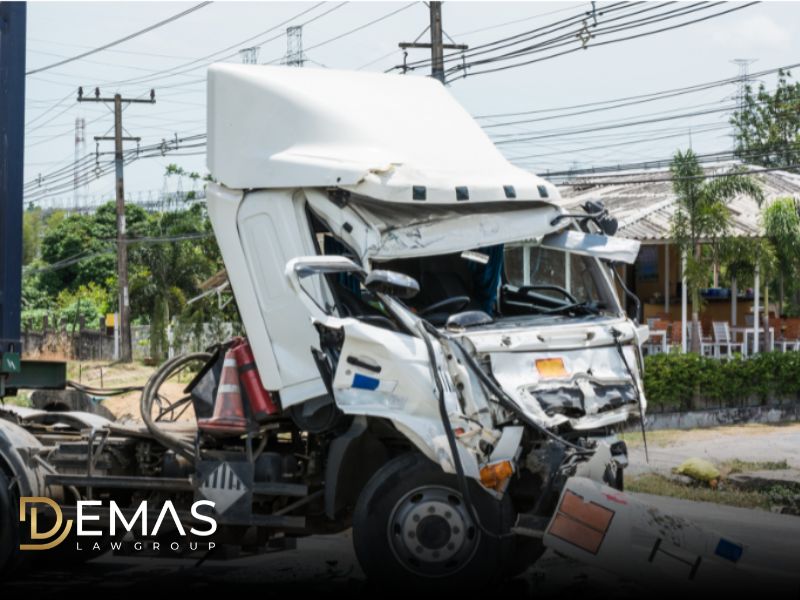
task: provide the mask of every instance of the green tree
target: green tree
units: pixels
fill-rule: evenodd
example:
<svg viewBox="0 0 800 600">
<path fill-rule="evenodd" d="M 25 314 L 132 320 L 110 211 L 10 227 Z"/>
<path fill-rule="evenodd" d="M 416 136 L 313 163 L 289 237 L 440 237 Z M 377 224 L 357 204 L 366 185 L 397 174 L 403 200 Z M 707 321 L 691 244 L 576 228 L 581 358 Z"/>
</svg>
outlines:
<svg viewBox="0 0 800 600">
<path fill-rule="evenodd" d="M 115 294 L 116 278 L 116 210 L 114 202 L 102 205 L 94 214 L 56 214 L 49 218 L 41 244 L 41 255 L 45 268 L 40 277 L 42 289 L 50 296 L 54 298 L 64 289 L 75 291 L 82 285 L 87 286 L 92 283 L 103 285 Z M 142 233 L 147 217 L 143 209 L 129 203 L 126 207 L 126 222 L 128 235 L 134 236 Z"/>
<path fill-rule="evenodd" d="M 673 180 L 673 188 L 677 198 L 678 208 L 674 214 L 672 224 L 672 234 L 682 252 L 686 254 L 686 269 L 687 291 L 691 296 L 692 331 L 699 331 L 700 289 L 706 287 L 715 255 L 703 251 L 703 244 L 710 244 L 712 248 L 718 248 L 720 240 L 726 237 L 731 217 L 726 204 L 738 195 L 745 194 L 754 198 L 760 205 L 764 197 L 757 182 L 751 178 L 736 172 L 720 177 L 706 178 L 696 156 L 690 149 L 685 152 L 676 152 L 670 167 Z M 692 351 L 699 352 L 699 336 L 693 335 L 692 340 Z"/>
<path fill-rule="evenodd" d="M 39 256 L 41 244 L 41 238 L 44 227 L 44 222 L 43 211 L 37 207 L 31 207 L 23 213 L 23 237 L 22 266 L 27 265 Z"/>
<path fill-rule="evenodd" d="M 777 88 L 772 92 L 768 91 L 762 82 L 755 93 L 748 85 L 744 95 L 742 109 L 734 113 L 731 122 L 735 129 L 736 154 L 745 162 L 770 167 L 793 168 L 800 163 L 800 82 L 790 82 L 791 75 L 789 71 L 779 70 Z"/>
<path fill-rule="evenodd" d="M 149 217 L 147 229 L 149 240 L 138 244 L 134 242 L 131 254 L 131 300 L 134 316 L 140 315 L 150 321 L 150 357 L 161 362 L 166 356 L 168 346 L 166 336 L 167 327 L 173 316 L 179 314 L 186 306 L 188 300 L 200 293 L 199 285 L 219 268 L 216 244 L 210 234 L 210 226 L 202 206 L 195 205 L 185 211 L 157 213 Z"/>
<path fill-rule="evenodd" d="M 796 200 L 787 197 L 776 200 L 764 209 L 762 220 L 766 238 L 771 242 L 778 265 L 778 294 L 779 314 L 784 313 L 783 304 L 785 297 L 784 285 L 787 275 L 794 288 L 794 275 L 800 262 L 800 217 Z"/>
</svg>

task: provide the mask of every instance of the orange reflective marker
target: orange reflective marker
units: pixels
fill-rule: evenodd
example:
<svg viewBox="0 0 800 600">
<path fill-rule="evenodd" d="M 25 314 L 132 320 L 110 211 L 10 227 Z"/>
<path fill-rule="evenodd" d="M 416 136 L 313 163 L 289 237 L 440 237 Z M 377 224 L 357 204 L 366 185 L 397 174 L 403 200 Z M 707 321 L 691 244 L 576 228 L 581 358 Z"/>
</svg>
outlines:
<svg viewBox="0 0 800 600">
<path fill-rule="evenodd" d="M 556 378 L 569 376 L 565 368 L 563 360 L 560 358 L 545 358 L 543 359 L 537 359 L 535 362 L 536 367 L 541 377 Z"/>
<path fill-rule="evenodd" d="M 592 502 L 587 502 L 577 494 L 567 491 L 564 495 L 556 516 L 550 525 L 549 533 L 593 554 L 597 553 L 605 537 L 606 533 L 614 515 L 613 511 Z"/>
</svg>

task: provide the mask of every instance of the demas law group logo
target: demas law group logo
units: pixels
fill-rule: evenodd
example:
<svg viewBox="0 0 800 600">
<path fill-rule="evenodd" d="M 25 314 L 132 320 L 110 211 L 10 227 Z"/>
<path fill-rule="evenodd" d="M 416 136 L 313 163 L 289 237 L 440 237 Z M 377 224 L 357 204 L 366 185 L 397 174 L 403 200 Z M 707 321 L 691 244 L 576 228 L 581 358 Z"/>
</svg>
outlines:
<svg viewBox="0 0 800 600">
<path fill-rule="evenodd" d="M 75 519 L 65 519 L 61 506 L 50 497 L 20 497 L 19 518 L 21 527 L 27 527 L 28 536 L 20 544 L 20 551 L 40 551 L 52 549 L 63 543 L 74 529 L 76 550 L 82 551 L 81 538 L 93 538 L 94 542 L 90 544 L 91 550 L 121 550 L 123 542 L 113 540 L 128 533 L 134 534 L 141 539 L 152 539 L 157 537 L 160 531 L 168 527 L 172 535 L 206 537 L 213 535 L 217 529 L 217 522 L 211 514 L 201 512 L 201 507 L 208 507 L 209 512 L 214 510 L 215 502 L 200 499 L 192 504 L 189 517 L 193 525 L 187 529 L 173 503 L 168 500 L 153 511 L 144 500 L 135 508 L 122 508 L 113 500 L 106 505 L 98 500 L 78 501 L 75 507 Z M 179 542 L 173 540 L 169 546 L 172 550 L 179 551 L 184 549 Z M 199 550 L 200 543 L 194 541 L 187 546 L 190 551 Z M 135 551 L 143 550 L 144 545 L 140 540 L 132 544 Z M 204 549 L 214 549 L 214 542 L 203 543 Z M 98 538 L 110 539 L 106 548 L 102 546 Z M 159 542 L 151 542 L 151 548 L 159 550 Z M 195 524 L 205 524 L 202 528 L 194 527 Z"/>
</svg>

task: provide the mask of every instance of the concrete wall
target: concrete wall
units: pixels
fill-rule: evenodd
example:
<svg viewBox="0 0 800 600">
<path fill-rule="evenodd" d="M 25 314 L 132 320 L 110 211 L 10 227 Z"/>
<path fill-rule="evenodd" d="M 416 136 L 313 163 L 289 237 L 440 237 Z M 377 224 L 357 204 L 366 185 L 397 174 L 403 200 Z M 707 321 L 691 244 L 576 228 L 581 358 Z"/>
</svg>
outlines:
<svg viewBox="0 0 800 600">
<path fill-rule="evenodd" d="M 800 420 L 800 403 L 792 402 L 779 405 L 755 406 L 747 406 L 728 408 L 718 408 L 686 412 L 667 412 L 647 414 L 645 418 L 646 430 L 707 428 L 728 425 L 736 425 L 758 423 L 773 423 L 791 422 Z M 634 421 L 627 426 L 628 431 L 640 431 L 640 424 Z"/>
</svg>

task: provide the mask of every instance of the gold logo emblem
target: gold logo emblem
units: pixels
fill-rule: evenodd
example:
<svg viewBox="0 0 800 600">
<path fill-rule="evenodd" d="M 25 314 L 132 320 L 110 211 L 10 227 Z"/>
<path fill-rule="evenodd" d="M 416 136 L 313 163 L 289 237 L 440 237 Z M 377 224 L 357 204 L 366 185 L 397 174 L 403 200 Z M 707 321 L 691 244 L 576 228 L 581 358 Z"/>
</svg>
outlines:
<svg viewBox="0 0 800 600">
<path fill-rule="evenodd" d="M 21 523 L 25 523 L 27 514 L 26 508 L 27 504 L 45 504 L 53 510 L 56 518 L 54 526 L 48 531 L 42 532 L 38 531 L 37 519 L 38 513 L 36 506 L 30 506 L 30 534 L 31 540 L 51 540 L 38 543 L 20 544 L 20 550 L 45 550 L 54 548 L 66 539 L 73 525 L 73 519 L 64 520 L 61 509 L 55 501 L 46 497 L 21 497 L 19 517 Z M 57 534 L 61 528 L 64 523 L 64 528 L 60 535 Z"/>
</svg>

